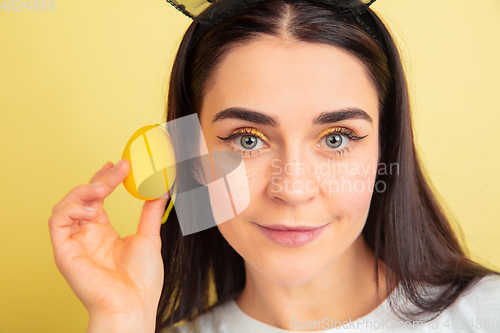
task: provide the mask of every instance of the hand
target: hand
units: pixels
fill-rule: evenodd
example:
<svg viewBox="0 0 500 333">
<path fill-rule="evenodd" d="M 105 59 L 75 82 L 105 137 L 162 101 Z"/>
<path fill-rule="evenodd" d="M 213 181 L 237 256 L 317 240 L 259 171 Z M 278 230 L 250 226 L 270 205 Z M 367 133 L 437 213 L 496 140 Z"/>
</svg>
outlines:
<svg viewBox="0 0 500 333">
<path fill-rule="evenodd" d="M 143 332 L 154 332 L 156 312 L 163 284 L 164 273 L 161 252 L 161 241 L 159 233 L 167 199 L 163 198 L 144 202 L 137 232 L 122 239 L 111 225 L 103 207 L 103 200 L 120 184 L 130 171 L 130 163 L 124 159 L 117 169 L 111 169 L 112 163 L 108 162 L 92 177 L 89 183 L 76 186 L 54 207 L 48 222 L 56 265 L 76 295 L 89 312 L 90 321 L 88 330 L 95 331 L 96 321 L 105 326 L 114 322 L 126 325 L 127 320 L 143 327 Z M 96 207 L 97 211 L 88 211 L 84 207 Z M 97 187 L 89 185 L 98 182 L 103 184 Z M 134 332 L 139 332 L 136 327 Z"/>
</svg>

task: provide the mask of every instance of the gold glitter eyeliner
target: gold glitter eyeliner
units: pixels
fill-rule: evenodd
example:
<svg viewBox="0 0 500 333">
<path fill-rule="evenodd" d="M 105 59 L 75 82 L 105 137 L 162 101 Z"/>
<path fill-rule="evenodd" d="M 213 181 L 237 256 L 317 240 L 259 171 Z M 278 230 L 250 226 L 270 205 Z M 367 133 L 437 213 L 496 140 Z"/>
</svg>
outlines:
<svg viewBox="0 0 500 333">
<path fill-rule="evenodd" d="M 231 140 L 236 137 L 243 135 L 244 136 L 246 135 L 258 137 L 258 138 L 267 143 L 269 141 L 267 137 L 262 133 L 256 129 L 254 128 L 240 128 L 235 131 L 226 137 L 222 137 L 216 136 L 220 139 L 227 142 Z"/>
<path fill-rule="evenodd" d="M 368 135 L 366 135 L 362 137 L 360 137 L 356 135 L 350 130 L 346 128 L 342 127 L 335 127 L 331 128 L 328 128 L 324 130 L 317 136 L 316 141 L 318 141 L 329 135 L 334 134 L 338 134 L 346 136 L 349 139 L 355 141 L 360 141 Z"/>
</svg>

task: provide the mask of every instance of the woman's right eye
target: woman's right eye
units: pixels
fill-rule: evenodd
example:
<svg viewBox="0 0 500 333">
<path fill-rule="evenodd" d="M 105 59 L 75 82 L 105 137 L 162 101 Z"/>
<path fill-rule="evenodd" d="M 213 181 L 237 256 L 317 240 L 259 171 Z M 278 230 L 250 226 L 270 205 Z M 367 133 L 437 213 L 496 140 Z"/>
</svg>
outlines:
<svg viewBox="0 0 500 333">
<path fill-rule="evenodd" d="M 261 146 L 262 146 L 263 143 L 261 139 L 257 137 L 249 135 L 245 135 L 238 137 L 235 141 L 235 142 L 240 144 L 241 148 L 247 149 L 248 150 L 256 148 L 256 146 L 260 143 Z M 262 147 L 258 147 L 258 148 L 262 148 Z"/>
<path fill-rule="evenodd" d="M 260 153 L 261 148 L 267 148 L 268 144 L 268 140 L 267 137 L 255 128 L 242 128 L 237 130 L 225 137 L 217 137 L 230 145 L 232 150 L 238 152 L 243 156 L 247 153 L 251 157 L 252 153 Z"/>
</svg>

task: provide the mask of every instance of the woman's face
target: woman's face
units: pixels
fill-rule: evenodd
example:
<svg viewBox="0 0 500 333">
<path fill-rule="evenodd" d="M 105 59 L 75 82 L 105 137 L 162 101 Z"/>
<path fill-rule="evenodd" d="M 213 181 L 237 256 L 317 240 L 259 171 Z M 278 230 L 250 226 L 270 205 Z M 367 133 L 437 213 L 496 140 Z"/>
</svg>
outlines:
<svg viewBox="0 0 500 333">
<path fill-rule="evenodd" d="M 234 48 L 223 60 L 204 96 L 200 119 L 203 133 L 209 151 L 232 150 L 242 154 L 250 192 L 250 204 L 244 211 L 232 219 L 218 225 L 220 231 L 230 244 L 245 260 L 246 264 L 274 281 L 284 285 L 299 285 L 308 281 L 334 263 L 345 254 L 353 251 L 351 245 L 358 239 L 366 221 L 375 180 L 378 157 L 378 99 L 375 86 L 369 79 L 364 66 L 358 59 L 339 48 L 327 45 L 285 41 L 271 36 Z M 229 108 L 241 108 L 244 112 L 216 115 Z M 238 135 L 224 141 L 217 137 L 225 138 L 234 133 Z M 298 228 L 303 230 L 287 231 L 278 229 Z"/>
</svg>

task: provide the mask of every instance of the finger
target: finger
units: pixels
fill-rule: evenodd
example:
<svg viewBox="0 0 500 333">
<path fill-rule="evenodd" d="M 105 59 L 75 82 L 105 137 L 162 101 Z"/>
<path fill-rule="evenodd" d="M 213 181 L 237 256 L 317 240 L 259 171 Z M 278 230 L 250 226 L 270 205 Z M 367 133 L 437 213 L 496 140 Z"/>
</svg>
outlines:
<svg viewBox="0 0 500 333">
<path fill-rule="evenodd" d="M 51 239 L 54 250 L 55 252 L 64 242 L 68 241 L 71 236 L 71 226 L 76 225 L 80 220 L 85 221 L 91 221 L 96 219 L 97 211 L 87 210 L 81 205 L 73 203 L 65 206 L 50 217 L 48 225 Z"/>
<path fill-rule="evenodd" d="M 90 206 L 95 208 L 99 208 L 99 201 L 101 201 L 108 196 L 110 192 L 106 184 L 102 183 L 101 182 L 101 186 L 95 186 L 99 184 L 82 184 L 75 187 L 58 203 L 54 206 L 52 210 L 52 214 L 54 214 L 63 207 L 69 204 L 73 203 Z"/>
<path fill-rule="evenodd" d="M 52 213 L 55 213 L 59 209 L 69 203 L 75 203 L 84 204 L 88 202 L 91 207 L 99 207 L 95 200 L 104 200 L 123 180 L 128 174 L 130 170 L 130 164 L 127 159 L 122 159 L 121 165 L 116 165 L 111 169 L 112 163 L 107 163 L 91 178 L 91 184 L 85 184 L 79 185 L 74 188 L 57 204 L 53 208 Z"/>
<path fill-rule="evenodd" d="M 165 211 L 165 209 L 168 199 L 164 198 L 161 198 L 153 200 L 144 202 L 138 227 L 137 234 L 141 234 L 151 236 L 159 236 L 160 232 L 161 225 L 161 221 Z"/>
<path fill-rule="evenodd" d="M 61 201 L 54 206 L 52 210 L 52 214 L 53 214 L 62 207 L 70 203 L 76 202 L 77 203 L 83 204 L 86 202 L 93 200 L 98 200 L 101 198 L 95 198 L 93 195 L 94 191 L 89 187 L 85 185 L 80 185 L 75 187 L 69 192 L 66 195 Z M 92 184 L 96 183 L 96 180 L 104 175 L 113 165 L 112 163 L 108 161 L 97 171 L 91 179 L 89 183 Z M 101 188 L 97 188 L 97 193 L 101 192 Z M 96 204 L 92 205 L 96 207 Z"/>
<path fill-rule="evenodd" d="M 106 213 L 104 209 L 102 208 L 103 204 L 103 200 L 97 200 L 95 201 L 91 201 L 87 202 L 82 206 L 86 209 L 91 210 L 96 212 L 94 219 L 90 220 L 81 220 L 79 224 L 79 225 L 83 225 L 89 223 L 102 223 L 107 224 L 105 223 L 110 223 Z"/>
<path fill-rule="evenodd" d="M 97 182 L 101 182 L 107 185 L 111 193 L 120 183 L 122 183 L 125 178 L 129 173 L 131 168 L 130 163 L 127 159 L 120 159 L 114 167 L 110 169 L 101 176 L 96 179 Z"/>
<path fill-rule="evenodd" d="M 78 224 L 82 225 L 90 223 L 95 223 L 110 224 L 110 222 L 108 216 L 106 212 L 102 207 L 103 203 L 102 201 L 99 201 L 97 208 L 97 215 L 95 220 L 85 221 L 80 221 L 80 223 Z"/>
<path fill-rule="evenodd" d="M 113 163 L 108 161 L 102 166 L 100 170 L 95 173 L 90 180 L 89 183 L 96 183 L 98 179 L 108 172 L 107 171 L 113 167 Z"/>
</svg>

